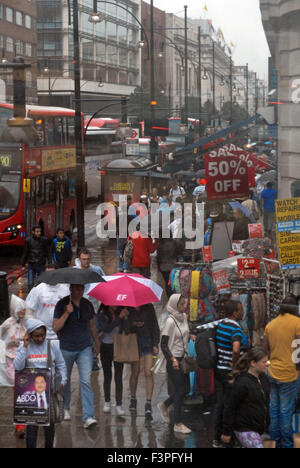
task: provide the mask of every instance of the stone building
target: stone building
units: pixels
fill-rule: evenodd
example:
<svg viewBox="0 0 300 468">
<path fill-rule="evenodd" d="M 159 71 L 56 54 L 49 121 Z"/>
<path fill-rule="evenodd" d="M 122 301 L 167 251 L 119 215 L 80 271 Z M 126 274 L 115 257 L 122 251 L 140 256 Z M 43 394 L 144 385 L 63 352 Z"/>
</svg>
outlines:
<svg viewBox="0 0 300 468">
<path fill-rule="evenodd" d="M 264 28 L 271 52 L 278 74 L 278 151 L 279 173 L 279 198 L 288 198 L 292 196 L 300 196 L 300 134 L 299 130 L 300 118 L 300 17 L 300 0 L 260 0 Z"/>
</svg>

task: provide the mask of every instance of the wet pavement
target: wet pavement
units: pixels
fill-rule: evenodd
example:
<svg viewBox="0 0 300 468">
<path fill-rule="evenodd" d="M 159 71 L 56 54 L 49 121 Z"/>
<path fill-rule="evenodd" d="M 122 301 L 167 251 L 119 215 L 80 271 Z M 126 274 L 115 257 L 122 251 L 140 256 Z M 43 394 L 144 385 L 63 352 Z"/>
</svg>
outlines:
<svg viewBox="0 0 300 468">
<path fill-rule="evenodd" d="M 102 370 L 93 373 L 92 382 L 95 398 L 95 416 L 99 424 L 90 430 L 84 430 L 81 418 L 81 408 L 78 373 L 75 365 L 72 375 L 71 421 L 56 425 L 56 435 L 55 448 L 170 448 L 174 449 L 193 448 L 206 448 L 211 447 L 213 436 L 213 424 L 212 419 L 213 403 L 211 399 L 203 402 L 201 398 L 188 398 L 184 407 L 184 423 L 192 429 L 192 434 L 185 436 L 173 433 L 172 427 L 162 422 L 156 404 L 167 398 L 166 374 L 159 374 L 154 376 L 154 392 L 152 402 L 153 418 L 151 422 L 145 420 L 144 412 L 145 398 L 145 379 L 142 371 L 140 375 L 137 394 L 138 405 L 136 414 L 129 411 L 129 386 L 130 366 L 125 364 L 124 373 L 123 407 L 126 413 L 124 417 L 115 416 L 114 397 L 114 381 L 112 381 L 112 409 L 110 414 L 103 414 L 104 397 L 103 392 L 103 375 Z M 92 263 L 100 265 L 108 275 L 117 271 L 117 264 L 116 245 L 115 241 L 101 240 L 97 238 L 95 228 L 98 220 L 94 209 L 88 209 L 86 213 L 86 246 L 92 251 Z M 17 440 L 14 433 L 12 399 L 13 395 L 12 388 L 0 388 L 0 448 L 25 448 L 25 440 Z M 17 294 L 27 289 L 27 281 L 25 276 L 15 281 L 9 288 L 9 292 Z M 0 270 L 10 267 L 19 267 L 19 257 L 9 256 L 5 257 L 1 256 Z M 164 293 L 161 303 L 155 305 L 158 320 L 161 328 L 166 317 L 164 309 L 166 298 Z M 156 267 L 156 258 L 155 253 L 152 258 L 152 279 L 161 285 L 163 280 Z M 40 429 L 38 446 L 43 447 L 43 431 Z"/>
</svg>

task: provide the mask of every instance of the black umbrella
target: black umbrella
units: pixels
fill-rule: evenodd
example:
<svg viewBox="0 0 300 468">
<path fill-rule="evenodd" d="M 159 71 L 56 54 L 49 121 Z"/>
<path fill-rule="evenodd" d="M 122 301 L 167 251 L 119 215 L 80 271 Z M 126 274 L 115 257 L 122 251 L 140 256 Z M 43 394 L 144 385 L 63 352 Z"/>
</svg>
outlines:
<svg viewBox="0 0 300 468">
<path fill-rule="evenodd" d="M 50 285 L 63 284 L 79 284 L 83 285 L 93 283 L 105 282 L 102 276 L 90 269 L 84 269 L 68 267 L 50 271 L 44 273 L 38 277 L 38 283 L 45 283 Z"/>
</svg>

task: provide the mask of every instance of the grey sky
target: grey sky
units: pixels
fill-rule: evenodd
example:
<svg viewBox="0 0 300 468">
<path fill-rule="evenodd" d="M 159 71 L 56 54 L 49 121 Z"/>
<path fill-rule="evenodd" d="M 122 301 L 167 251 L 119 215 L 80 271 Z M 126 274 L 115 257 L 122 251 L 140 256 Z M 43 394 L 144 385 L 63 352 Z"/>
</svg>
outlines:
<svg viewBox="0 0 300 468">
<path fill-rule="evenodd" d="M 158 0 L 154 0 L 154 6 L 170 13 L 178 14 L 178 16 L 183 16 L 184 5 L 188 5 L 188 16 L 192 18 L 204 18 L 211 19 L 215 29 L 221 28 L 226 42 L 229 46 L 231 42 L 236 45 L 233 57 L 235 65 L 245 65 L 248 61 L 250 70 L 258 72 L 260 78 L 267 79 L 268 73 L 268 64 L 269 50 L 261 20 L 261 14 L 259 6 L 259 0 Z M 206 4 L 208 12 L 203 11 Z"/>
</svg>

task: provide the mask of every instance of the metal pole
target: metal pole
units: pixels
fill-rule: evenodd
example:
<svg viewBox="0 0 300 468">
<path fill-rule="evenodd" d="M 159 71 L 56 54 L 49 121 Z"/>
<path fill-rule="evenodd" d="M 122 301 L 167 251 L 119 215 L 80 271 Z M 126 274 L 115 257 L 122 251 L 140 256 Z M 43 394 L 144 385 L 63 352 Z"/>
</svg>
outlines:
<svg viewBox="0 0 300 468">
<path fill-rule="evenodd" d="M 155 161 L 156 157 L 156 151 L 157 145 L 155 139 L 155 135 L 153 134 L 152 127 L 155 121 L 155 108 L 156 104 L 155 95 L 155 53 L 154 46 L 155 48 L 154 37 L 154 9 L 153 0 L 151 0 L 150 3 L 150 79 L 150 123 L 151 130 L 150 153 L 151 161 Z"/>
<path fill-rule="evenodd" d="M 233 63 L 231 55 L 230 57 L 230 125 L 232 125 L 233 121 Z"/>
<path fill-rule="evenodd" d="M 184 122 L 187 123 L 188 121 L 189 108 L 188 97 L 188 37 L 187 16 L 187 8 L 188 8 L 185 4 L 184 8 L 185 34 L 185 43 L 184 41 L 185 47 L 185 79 L 184 83 L 185 99 Z"/>
<path fill-rule="evenodd" d="M 198 58 L 199 66 L 198 73 L 198 77 L 199 103 L 199 135 L 201 138 L 201 126 L 202 106 L 202 85 L 201 66 L 202 65 L 201 58 L 201 27 L 198 27 Z"/>
<path fill-rule="evenodd" d="M 249 73 L 248 62 L 246 65 L 246 105 L 247 117 L 249 117 Z"/>
<path fill-rule="evenodd" d="M 76 185 L 77 207 L 77 227 L 78 237 L 77 241 L 78 247 L 84 247 L 85 243 L 84 220 L 84 159 L 82 143 L 82 131 L 81 108 L 81 103 L 80 80 L 81 76 L 80 65 L 80 55 L 79 32 L 78 7 L 78 0 L 73 0 L 73 32 L 74 54 L 74 82 L 75 104 L 75 133 L 76 155 Z"/>
<path fill-rule="evenodd" d="M 212 108 L 213 116 L 213 128 L 215 128 L 215 93 L 215 43 L 213 40 L 213 110 Z"/>
</svg>

